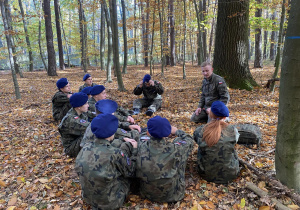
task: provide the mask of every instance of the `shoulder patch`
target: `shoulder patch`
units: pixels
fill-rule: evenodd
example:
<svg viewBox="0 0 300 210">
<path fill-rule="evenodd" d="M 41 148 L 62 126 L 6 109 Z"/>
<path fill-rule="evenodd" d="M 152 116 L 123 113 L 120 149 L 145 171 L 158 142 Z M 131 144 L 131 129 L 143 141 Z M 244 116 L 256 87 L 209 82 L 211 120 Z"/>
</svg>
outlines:
<svg viewBox="0 0 300 210">
<path fill-rule="evenodd" d="M 76 116 L 75 115 L 74 119 L 78 119 L 80 117 Z"/>
<path fill-rule="evenodd" d="M 86 123 L 86 120 L 82 119 L 81 118 L 80 123 Z"/>
<path fill-rule="evenodd" d="M 120 130 L 124 133 L 127 133 L 127 131 L 123 129 Z"/>
<path fill-rule="evenodd" d="M 124 154 L 121 150 L 120 152 L 122 156 L 123 158 L 124 156 Z"/>
<path fill-rule="evenodd" d="M 131 165 L 131 161 L 130 158 L 127 157 L 127 165 Z"/>
<path fill-rule="evenodd" d="M 175 142 L 177 143 L 173 143 L 180 146 L 182 144 L 178 142 Z"/>
<path fill-rule="evenodd" d="M 220 80 L 219 84 L 223 84 L 222 80 L 221 82 Z"/>
</svg>

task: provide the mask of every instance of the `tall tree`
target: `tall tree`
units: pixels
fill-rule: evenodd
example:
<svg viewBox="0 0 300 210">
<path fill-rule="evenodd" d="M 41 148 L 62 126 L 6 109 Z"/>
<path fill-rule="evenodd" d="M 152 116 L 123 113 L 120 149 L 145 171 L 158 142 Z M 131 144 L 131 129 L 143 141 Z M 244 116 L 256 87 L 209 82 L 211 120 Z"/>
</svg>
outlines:
<svg viewBox="0 0 300 210">
<path fill-rule="evenodd" d="M 272 62 L 275 58 L 275 44 L 276 40 L 275 42 L 276 36 L 276 30 L 274 29 L 276 25 L 276 22 L 277 14 L 276 10 L 275 10 L 272 15 L 271 18 L 273 21 L 273 29 L 271 33 L 271 37 L 270 52 L 270 59 Z"/>
<path fill-rule="evenodd" d="M 100 60 L 101 70 L 104 70 L 104 52 L 105 36 L 105 13 L 103 8 L 103 4 L 101 2 L 101 20 L 100 37 Z"/>
<path fill-rule="evenodd" d="M 249 69 L 248 60 L 248 35 L 249 13 L 249 0 L 242 1 L 220 0 L 218 2 L 218 15 L 217 20 L 215 44 L 214 63 L 213 62 L 214 71 L 218 74 L 225 77 L 226 82 L 228 83 L 229 87 L 241 89 L 252 90 L 253 86 L 257 86 L 257 84 L 252 77 Z"/>
<path fill-rule="evenodd" d="M 117 11 L 117 7 L 116 0 L 110 0 L 111 12 L 112 27 L 113 28 L 112 32 L 113 48 L 114 62 L 115 72 L 117 76 L 118 85 L 118 89 L 121 91 L 125 91 L 125 88 L 123 83 L 122 76 L 120 68 L 119 55 L 119 48 L 118 29 Z"/>
<path fill-rule="evenodd" d="M 136 37 L 137 30 L 137 26 L 136 11 L 136 0 L 134 0 L 134 48 L 135 62 L 136 66 L 138 64 L 137 55 L 137 46 L 136 41 L 137 37 L 136 39 L 137 35 Z"/>
<path fill-rule="evenodd" d="M 175 47 L 175 27 L 174 10 L 174 0 L 169 0 L 169 16 L 170 34 L 170 64 L 171 66 L 175 66 L 176 64 Z"/>
<path fill-rule="evenodd" d="M 48 63 L 48 68 L 47 70 L 48 76 L 57 76 L 56 69 L 56 60 L 54 47 L 53 42 L 53 33 L 52 28 L 51 15 L 50 0 L 44 0 L 43 8 L 44 12 L 45 20 L 46 38 L 47 42 Z"/>
<path fill-rule="evenodd" d="M 121 0 L 122 10 L 122 17 L 123 29 L 123 33 L 124 49 L 124 57 L 123 68 L 122 73 L 127 73 L 127 65 L 128 57 L 127 40 L 127 30 L 126 23 L 127 25 L 126 20 L 126 13 L 125 4 L 124 0 Z"/>
<path fill-rule="evenodd" d="M 144 66 L 147 67 L 148 65 L 148 61 L 149 61 L 148 57 L 149 45 L 149 8 L 149 0 L 146 0 L 146 9 L 144 9 L 144 6 L 142 1 L 141 3 L 142 27 L 143 44 L 144 58 Z"/>
<path fill-rule="evenodd" d="M 183 45 L 183 79 L 186 79 L 186 71 L 185 66 L 186 50 L 186 3 L 187 2 L 183 1 L 184 7 L 184 30 Z"/>
<path fill-rule="evenodd" d="M 10 30 L 9 29 L 9 21 L 7 17 L 7 11 L 5 7 L 9 7 L 8 0 L 0 0 L 0 5 L 3 22 L 5 33 L 6 31 L 5 35 L 7 43 L 7 47 L 8 51 L 10 64 L 12 73 L 12 77 L 14 85 L 16 98 L 19 99 L 21 98 L 19 87 L 14 66 L 13 54 L 12 49 L 12 34 L 11 36 L 12 31 Z"/>
<path fill-rule="evenodd" d="M 262 30 L 260 24 L 260 20 L 262 16 L 262 11 L 261 6 L 262 0 L 256 0 L 257 4 L 258 4 L 258 8 L 256 9 L 255 16 L 257 19 L 258 20 L 256 24 L 255 33 L 255 55 L 254 64 L 254 68 L 262 68 L 263 66 L 262 60 L 263 62 L 262 55 Z"/>
<path fill-rule="evenodd" d="M 59 54 L 59 66 L 61 70 L 63 70 L 65 69 L 64 60 L 63 49 L 61 33 L 60 20 L 59 4 L 59 0 L 54 0 L 55 15 L 56 27 L 57 38 Z"/>
<path fill-rule="evenodd" d="M 295 189 L 296 191 L 300 192 L 300 147 L 300 132 L 299 134 L 300 126 L 300 95 L 298 78 L 300 78 L 300 73 L 299 69 L 300 63 L 299 56 L 300 58 L 300 15 L 299 11 L 300 5 L 300 0 L 291 0 L 291 7 L 285 41 L 283 54 L 281 76 L 279 100 L 279 106 L 278 121 L 275 156 L 276 177 L 284 184 L 291 188 Z"/>
<path fill-rule="evenodd" d="M 165 63 L 164 48 L 163 50 L 164 42 L 164 35 L 163 24 L 164 8 L 164 0 L 160 1 L 161 0 L 158 0 L 159 13 L 160 29 L 160 36 L 161 52 L 161 74 L 163 77 L 164 73 Z"/>
<path fill-rule="evenodd" d="M 84 14 L 84 11 L 82 3 L 83 0 L 78 0 L 79 10 L 78 15 L 79 13 L 79 22 L 80 34 L 81 52 L 81 62 L 85 73 L 86 71 L 87 73 L 87 51 L 86 38 L 88 38 L 84 35 L 86 35 L 85 29 L 86 31 L 86 26 Z"/>
<path fill-rule="evenodd" d="M 107 7 L 106 1 L 103 0 L 101 4 L 103 11 L 104 9 L 105 15 L 107 26 L 107 36 L 108 44 L 107 61 L 107 69 L 106 67 L 107 73 L 107 82 L 112 82 L 111 73 L 111 65 L 112 47 L 112 37 L 111 20 L 111 16 L 109 11 Z"/>
<path fill-rule="evenodd" d="M 153 55 L 154 41 L 155 29 L 154 31 L 155 27 L 155 8 L 153 9 L 152 18 L 152 29 L 151 42 L 150 57 L 150 75 L 153 75 L 154 71 L 153 73 L 153 65 L 154 67 L 153 62 L 154 64 L 153 59 Z M 154 5 L 156 5 L 156 0 L 154 0 Z"/>
<path fill-rule="evenodd" d="M 201 36 L 202 34 L 202 54 L 203 54 L 202 56 L 204 61 L 208 60 L 207 59 L 207 40 L 206 35 L 207 37 L 207 31 L 205 26 L 207 23 L 207 21 L 206 0 L 202 0 L 200 3 L 201 7 L 201 13 L 200 15 L 202 24 L 202 28 L 201 32 L 202 30 Z M 202 6 L 201 4 L 202 2 Z"/>
<path fill-rule="evenodd" d="M 198 31 L 197 38 L 197 55 L 198 65 L 202 65 L 201 64 L 203 61 L 203 59 L 201 51 L 202 40 L 201 31 L 201 20 L 200 13 L 197 2 L 196 0 L 193 0 L 195 8 L 197 21 L 197 27 Z M 200 0 L 200 2 L 201 4 L 201 0 Z"/>
<path fill-rule="evenodd" d="M 27 23 L 26 21 L 23 7 L 22 2 L 21 0 L 18 0 L 19 5 L 21 14 L 22 16 L 23 23 L 25 35 L 26 37 L 26 42 L 28 51 L 29 59 L 29 71 L 33 71 L 33 57 L 31 45 L 28 32 L 27 27 Z"/>
<path fill-rule="evenodd" d="M 59 7 L 59 14 L 61 26 L 62 30 L 65 43 L 65 49 L 67 56 L 67 62 L 69 68 L 71 64 L 70 63 L 69 48 L 69 44 L 65 34 L 64 25 L 63 26 L 62 16 L 60 8 L 60 5 L 58 5 Z"/>
<path fill-rule="evenodd" d="M 267 51 L 268 37 L 268 30 L 264 30 L 264 42 L 263 55 L 263 59 L 266 59 L 267 57 Z M 267 9 L 266 14 L 266 19 L 270 18 L 269 17 L 269 14 Z"/>
</svg>

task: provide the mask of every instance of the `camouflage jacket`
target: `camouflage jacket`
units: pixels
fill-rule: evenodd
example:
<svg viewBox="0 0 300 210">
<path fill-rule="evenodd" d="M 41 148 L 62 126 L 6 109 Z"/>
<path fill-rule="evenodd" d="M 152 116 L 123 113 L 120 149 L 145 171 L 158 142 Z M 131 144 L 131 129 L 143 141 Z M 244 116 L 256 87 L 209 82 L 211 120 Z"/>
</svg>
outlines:
<svg viewBox="0 0 300 210">
<path fill-rule="evenodd" d="M 114 147 L 110 142 L 104 139 L 100 139 L 96 138 L 95 141 L 85 144 L 79 153 L 76 159 L 75 169 L 79 177 L 81 185 L 83 199 L 94 208 L 105 209 L 116 209 L 121 207 L 129 191 L 130 185 L 128 178 L 134 175 L 136 163 L 136 156 L 137 150 L 132 147 L 130 143 L 122 143 L 119 148 Z"/>
<path fill-rule="evenodd" d="M 88 100 L 88 104 L 89 104 L 88 110 L 94 113 L 96 113 L 95 103 L 96 105 L 97 101 L 92 97 L 91 96 Z"/>
<path fill-rule="evenodd" d="M 139 140 L 140 136 L 139 132 L 137 130 L 127 131 L 123 129 L 119 128 L 118 128 L 115 134 L 115 139 L 120 139 L 123 143 L 123 138 L 125 137 L 135 139 L 137 141 Z M 86 130 L 82 139 L 81 144 L 80 142 L 80 147 L 83 147 L 86 143 L 91 142 L 93 142 L 96 138 L 96 136 L 92 133 L 91 129 L 91 125 L 89 125 Z M 120 147 L 115 145 L 114 145 L 116 147 Z"/>
<path fill-rule="evenodd" d="M 133 92 L 136 95 L 141 95 L 143 93 L 145 99 L 152 99 L 150 100 L 157 99 L 162 99 L 161 95 L 163 94 L 164 90 L 164 89 L 161 83 L 155 80 L 154 81 L 154 86 L 151 86 L 147 87 L 144 82 L 142 87 L 136 86 Z"/>
<path fill-rule="evenodd" d="M 229 125 L 226 129 L 221 132 L 221 137 L 217 143 L 211 147 L 208 147 L 206 143 L 203 139 L 203 131 L 204 125 L 200 125 L 194 132 L 194 139 L 197 143 L 199 145 L 198 150 L 198 155 L 197 162 L 199 167 L 199 171 L 202 177 L 208 181 L 218 183 L 227 183 L 231 181 L 237 177 L 239 172 L 239 163 L 237 154 L 234 147 L 237 142 L 239 135 L 237 129 L 233 125 Z"/>
<path fill-rule="evenodd" d="M 87 127 L 89 126 L 90 122 L 88 122 L 88 117 L 86 113 L 82 113 L 81 115 L 78 115 L 76 111 L 72 108 L 71 108 L 59 125 L 58 129 L 61 135 L 61 138 L 65 153 L 71 157 L 76 157 L 78 153 L 80 150 L 80 143 Z"/>
<path fill-rule="evenodd" d="M 85 87 L 89 87 L 85 84 L 79 87 L 79 91 L 77 92 L 81 92 Z M 94 83 L 92 83 L 91 87 L 93 87 L 97 84 Z"/>
<path fill-rule="evenodd" d="M 52 111 L 54 120 L 59 121 L 63 120 L 62 119 L 72 107 L 70 103 L 69 99 L 66 94 L 61 91 L 59 91 L 55 93 L 55 94 L 52 98 Z"/>
<path fill-rule="evenodd" d="M 185 192 L 185 170 L 188 157 L 192 150 L 194 144 L 192 137 L 181 130 L 176 131 L 177 138 L 172 142 L 168 142 L 164 139 L 159 139 L 152 137 L 149 140 L 141 138 L 138 148 L 137 163 L 136 175 L 140 180 L 140 192 L 142 196 L 152 201 L 159 202 L 174 202 L 183 199 Z"/>
<path fill-rule="evenodd" d="M 203 82 L 202 83 L 202 92 L 198 107 L 199 108 L 209 108 L 214 101 L 219 100 L 225 103 L 226 104 L 229 102 L 230 96 L 224 79 L 220 76 L 213 73 L 211 77 L 208 79 L 204 78 Z"/>
</svg>

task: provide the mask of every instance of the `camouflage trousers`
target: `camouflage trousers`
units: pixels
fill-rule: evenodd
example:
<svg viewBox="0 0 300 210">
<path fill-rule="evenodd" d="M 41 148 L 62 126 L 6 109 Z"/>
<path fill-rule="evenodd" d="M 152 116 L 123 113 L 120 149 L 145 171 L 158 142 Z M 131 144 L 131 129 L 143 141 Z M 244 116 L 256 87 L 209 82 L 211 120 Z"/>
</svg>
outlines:
<svg viewBox="0 0 300 210">
<path fill-rule="evenodd" d="M 125 137 L 129 138 L 134 139 L 137 141 L 139 141 L 140 137 L 140 135 L 138 131 L 137 130 L 133 130 L 127 131 L 123 129 L 118 128 L 115 134 L 115 138 L 123 139 Z"/>
<path fill-rule="evenodd" d="M 82 138 L 83 137 L 78 137 L 78 138 L 74 140 L 70 146 L 64 149 L 65 154 L 70 155 L 68 156 L 72 157 L 76 158 L 81 149 L 80 145 Z"/>
<path fill-rule="evenodd" d="M 191 118 L 191 121 L 197 123 L 206 123 L 209 119 L 208 115 L 205 110 L 206 109 L 201 109 L 201 111 L 197 116 L 194 112 Z"/>
<path fill-rule="evenodd" d="M 144 107 L 148 107 L 148 109 L 150 109 L 154 112 L 158 110 L 160 108 L 161 108 L 162 103 L 162 99 L 149 99 L 143 98 L 141 99 L 136 99 L 133 103 L 133 108 L 137 108 L 140 109 Z"/>
</svg>

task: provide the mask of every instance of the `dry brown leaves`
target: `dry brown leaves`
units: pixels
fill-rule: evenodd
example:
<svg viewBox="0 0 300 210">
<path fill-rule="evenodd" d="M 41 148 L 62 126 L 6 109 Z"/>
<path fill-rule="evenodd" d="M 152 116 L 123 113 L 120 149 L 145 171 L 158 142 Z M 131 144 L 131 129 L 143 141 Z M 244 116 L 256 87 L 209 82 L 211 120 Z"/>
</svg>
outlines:
<svg viewBox="0 0 300 210">
<path fill-rule="evenodd" d="M 56 91 L 56 80 L 61 77 L 67 77 L 71 83 L 73 92 L 77 92 L 79 86 L 83 84 L 82 79 L 84 72 L 80 69 L 75 68 L 57 72 L 59 77 L 48 77 L 45 72 L 24 72 L 25 78 L 18 78 L 22 99 L 15 100 L 13 83 L 10 74 L 1 72 L 0 105 L 1 120 L 0 125 L 0 161 L 0 209 L 18 210 L 23 209 L 89 209 L 81 197 L 81 188 L 74 170 L 74 160 L 64 155 L 56 123 L 52 120 L 51 98 Z M 213 183 L 208 183 L 197 175 L 196 164 L 197 146 L 190 157 L 186 172 L 186 197 L 181 201 L 174 204 L 162 203 L 154 203 L 144 199 L 137 195 L 130 195 L 123 207 L 127 209 L 249 209 L 257 208 L 264 209 L 273 209 L 272 204 L 267 204 L 244 187 L 245 181 L 252 181 L 262 188 L 271 191 L 265 183 L 260 183 L 252 173 L 244 168 L 239 178 L 227 185 L 217 185 Z M 230 89 L 231 100 L 229 107 L 231 115 L 231 123 L 248 122 L 257 124 L 261 127 L 263 134 L 263 141 L 260 149 L 252 149 L 237 145 L 239 156 L 266 173 L 274 175 L 274 154 L 278 106 L 278 87 L 273 95 L 263 88 L 256 88 L 251 92 Z M 153 78 L 160 81 L 165 89 L 162 109 L 155 114 L 168 118 L 173 125 L 192 134 L 197 125 L 190 122 L 190 116 L 196 108 L 199 100 L 199 93 L 202 77 L 198 67 L 188 64 L 186 70 L 188 79 L 182 80 L 182 66 L 168 67 L 164 76 L 160 76 L 160 67 L 156 66 Z M 105 83 L 105 72 L 93 67 L 87 71 L 92 74 L 95 83 L 105 85 L 108 91 L 109 97 L 125 108 L 131 109 L 133 100 L 138 98 L 132 94 L 132 90 L 149 70 L 141 66 L 128 66 L 128 74 L 122 76 L 127 92 L 118 92 L 116 77 L 112 83 Z M 258 83 L 264 85 L 273 73 L 273 66 L 268 68 L 251 70 Z M 135 117 L 138 124 L 145 127 L 148 118 L 141 114 Z M 287 205 L 294 205 L 290 199 L 281 195 L 276 196 Z"/>
</svg>

